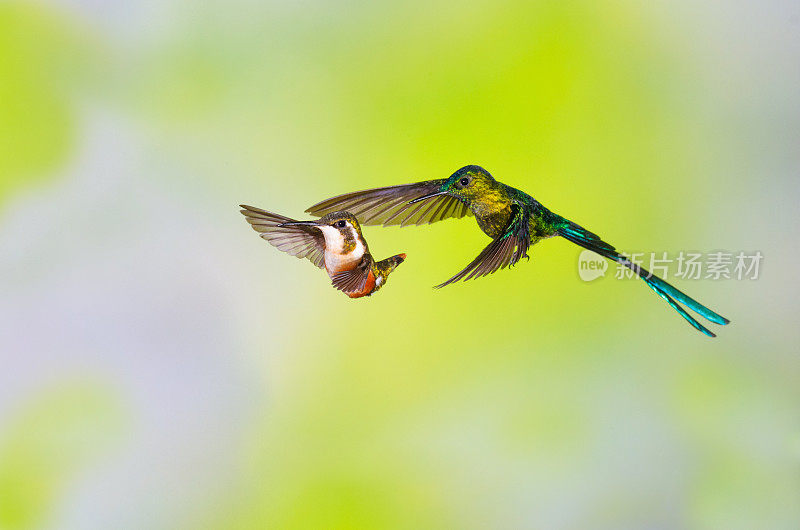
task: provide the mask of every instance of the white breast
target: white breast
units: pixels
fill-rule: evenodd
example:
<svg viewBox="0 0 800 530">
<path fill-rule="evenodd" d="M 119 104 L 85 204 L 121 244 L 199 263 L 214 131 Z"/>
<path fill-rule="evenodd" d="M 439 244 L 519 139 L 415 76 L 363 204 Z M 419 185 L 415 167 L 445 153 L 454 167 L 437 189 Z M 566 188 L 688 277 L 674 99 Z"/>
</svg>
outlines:
<svg viewBox="0 0 800 530">
<path fill-rule="evenodd" d="M 352 252 L 346 254 L 342 254 L 345 240 L 340 230 L 331 226 L 319 226 L 325 238 L 325 243 L 326 247 L 324 256 L 326 269 L 330 272 L 348 268 L 357 262 L 361 260 L 366 250 L 364 245 L 352 227 L 349 228 L 356 241 L 356 245 Z"/>
</svg>

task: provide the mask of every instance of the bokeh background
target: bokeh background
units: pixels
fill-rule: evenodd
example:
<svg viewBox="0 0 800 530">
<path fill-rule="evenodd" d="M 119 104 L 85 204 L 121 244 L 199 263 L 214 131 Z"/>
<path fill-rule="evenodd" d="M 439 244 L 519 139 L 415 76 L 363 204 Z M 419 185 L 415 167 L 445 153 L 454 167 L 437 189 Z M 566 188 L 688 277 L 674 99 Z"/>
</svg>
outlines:
<svg viewBox="0 0 800 530">
<path fill-rule="evenodd" d="M 0 2 L 0 529 L 215 528 L 614 528 L 800 528 L 800 343 L 797 227 L 800 219 L 800 7 L 793 1 L 509 1 L 447 2 L 131 1 Z M 430 288 L 461 269 L 488 241 L 471 219 L 419 228 L 365 228 L 365 234 L 377 258 L 405 251 L 409 257 L 377 297 L 351 301 L 329 287 L 324 273 L 261 242 L 236 210 L 242 201 L 296 217 L 317 200 L 356 189 L 444 177 L 466 163 L 476 163 L 625 250 L 763 252 L 760 279 L 675 283 L 734 321 L 712 341 L 693 330 L 640 282 L 578 279 L 578 248 L 562 240 L 542 241 L 515 270 L 437 291 Z"/>
</svg>

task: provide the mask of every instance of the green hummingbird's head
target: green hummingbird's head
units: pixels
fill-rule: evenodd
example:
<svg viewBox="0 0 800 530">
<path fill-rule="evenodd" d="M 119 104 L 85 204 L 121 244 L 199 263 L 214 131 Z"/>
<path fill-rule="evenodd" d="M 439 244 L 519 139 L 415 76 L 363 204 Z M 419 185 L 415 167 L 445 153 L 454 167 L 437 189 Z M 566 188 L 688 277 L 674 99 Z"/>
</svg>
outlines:
<svg viewBox="0 0 800 530">
<path fill-rule="evenodd" d="M 496 181 L 486 169 L 476 165 L 469 165 L 461 168 L 451 175 L 441 187 L 441 191 L 467 202 L 481 196 L 494 188 Z"/>
<path fill-rule="evenodd" d="M 440 195 L 448 195 L 456 198 L 469 205 L 470 205 L 477 199 L 482 199 L 490 195 L 497 186 L 497 182 L 488 171 L 481 167 L 476 165 L 469 165 L 461 168 L 454 173 L 447 179 L 443 183 L 437 191 L 410 201 L 412 203 L 418 202 L 433 197 Z"/>
</svg>

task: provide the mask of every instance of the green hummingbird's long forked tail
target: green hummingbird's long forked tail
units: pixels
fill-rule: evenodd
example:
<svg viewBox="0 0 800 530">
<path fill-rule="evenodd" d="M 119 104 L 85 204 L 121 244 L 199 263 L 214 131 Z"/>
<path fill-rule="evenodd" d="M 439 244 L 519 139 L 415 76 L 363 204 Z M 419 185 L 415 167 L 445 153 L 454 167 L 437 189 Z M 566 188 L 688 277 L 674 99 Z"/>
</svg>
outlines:
<svg viewBox="0 0 800 530">
<path fill-rule="evenodd" d="M 689 308 L 713 323 L 725 326 L 730 321 L 698 302 L 657 276 L 653 275 L 645 269 L 633 263 L 625 257 L 619 254 L 613 246 L 601 240 L 599 236 L 570 221 L 564 220 L 565 224 L 557 230 L 558 235 L 580 246 L 625 266 L 632 270 L 688 322 L 699 331 L 711 337 L 717 336 L 709 330 L 684 310 L 676 301 L 683 303 Z"/>
</svg>

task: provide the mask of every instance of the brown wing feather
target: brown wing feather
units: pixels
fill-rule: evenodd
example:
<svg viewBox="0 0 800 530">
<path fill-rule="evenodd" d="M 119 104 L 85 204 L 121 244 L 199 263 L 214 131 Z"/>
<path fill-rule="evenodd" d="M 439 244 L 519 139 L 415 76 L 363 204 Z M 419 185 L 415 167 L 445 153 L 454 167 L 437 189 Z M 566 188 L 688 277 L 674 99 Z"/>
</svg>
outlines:
<svg viewBox="0 0 800 530">
<path fill-rule="evenodd" d="M 367 252 L 357 266 L 350 270 L 337 273 L 331 277 L 333 286 L 338 289 L 348 294 L 362 291 L 365 287 L 368 279 L 372 264 L 372 256 Z"/>
<path fill-rule="evenodd" d="M 320 230 L 312 227 L 300 226 L 282 227 L 278 224 L 295 221 L 293 219 L 254 207 L 245 205 L 240 205 L 242 213 L 255 231 L 259 233 L 261 237 L 280 250 L 296 257 L 309 259 L 313 264 L 320 268 L 324 268 L 324 238 Z"/>
<path fill-rule="evenodd" d="M 362 225 L 398 225 L 403 226 L 433 223 L 450 217 L 459 218 L 470 214 L 469 209 L 455 198 L 444 195 L 409 205 L 410 201 L 439 190 L 445 181 L 441 179 L 417 183 L 364 190 L 337 196 L 320 202 L 308 208 L 306 212 L 313 215 L 322 216 L 332 212 L 346 210 L 356 216 Z"/>
</svg>

